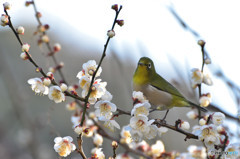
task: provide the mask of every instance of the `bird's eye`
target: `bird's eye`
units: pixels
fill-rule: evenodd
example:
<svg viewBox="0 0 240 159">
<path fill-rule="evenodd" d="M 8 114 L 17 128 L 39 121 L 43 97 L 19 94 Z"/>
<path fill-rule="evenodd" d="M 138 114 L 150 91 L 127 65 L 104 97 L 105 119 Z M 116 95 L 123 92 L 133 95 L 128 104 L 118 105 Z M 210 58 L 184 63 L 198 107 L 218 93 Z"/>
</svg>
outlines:
<svg viewBox="0 0 240 159">
<path fill-rule="evenodd" d="M 150 63 L 146 66 L 150 69 L 151 68 L 151 64 Z"/>
</svg>

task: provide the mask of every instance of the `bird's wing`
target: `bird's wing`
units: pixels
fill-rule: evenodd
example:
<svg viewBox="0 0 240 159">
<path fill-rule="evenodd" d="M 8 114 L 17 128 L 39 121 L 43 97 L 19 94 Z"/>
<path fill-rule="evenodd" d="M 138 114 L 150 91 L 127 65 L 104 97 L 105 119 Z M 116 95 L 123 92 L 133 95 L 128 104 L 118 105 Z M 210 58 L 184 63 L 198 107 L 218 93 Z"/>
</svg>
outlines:
<svg viewBox="0 0 240 159">
<path fill-rule="evenodd" d="M 156 77 L 153 81 L 152 79 L 151 85 L 156 88 L 162 91 L 166 92 L 175 96 L 177 96 L 184 99 L 185 100 L 186 100 L 180 92 L 171 84 L 159 75 L 158 74 L 157 79 Z"/>
</svg>

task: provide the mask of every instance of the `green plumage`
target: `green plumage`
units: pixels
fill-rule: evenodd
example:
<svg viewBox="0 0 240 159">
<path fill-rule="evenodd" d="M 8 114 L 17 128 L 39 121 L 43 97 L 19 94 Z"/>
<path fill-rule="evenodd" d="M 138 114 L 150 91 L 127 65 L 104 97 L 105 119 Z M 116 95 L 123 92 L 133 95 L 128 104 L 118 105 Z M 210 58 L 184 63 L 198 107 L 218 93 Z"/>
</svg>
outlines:
<svg viewBox="0 0 240 159">
<path fill-rule="evenodd" d="M 138 66 L 134 74 L 133 79 L 133 87 L 135 91 L 139 91 L 143 92 L 143 93 L 150 102 L 150 103 L 156 107 L 161 110 L 164 110 L 169 109 L 173 107 L 180 107 L 193 106 L 199 108 L 203 111 L 208 111 L 204 108 L 198 105 L 193 103 L 188 100 L 171 84 L 163 78 L 158 74 L 156 73 L 155 68 L 153 62 L 150 58 L 144 57 L 143 57 L 138 61 Z"/>
</svg>

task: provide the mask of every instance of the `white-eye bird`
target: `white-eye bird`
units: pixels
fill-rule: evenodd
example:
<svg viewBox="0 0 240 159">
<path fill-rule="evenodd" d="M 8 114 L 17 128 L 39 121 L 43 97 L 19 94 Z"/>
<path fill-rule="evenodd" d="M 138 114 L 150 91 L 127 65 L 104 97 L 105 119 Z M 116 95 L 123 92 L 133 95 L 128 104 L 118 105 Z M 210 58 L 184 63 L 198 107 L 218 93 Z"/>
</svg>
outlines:
<svg viewBox="0 0 240 159">
<path fill-rule="evenodd" d="M 143 92 L 144 96 L 148 99 L 153 108 L 155 108 L 159 110 L 168 110 L 172 108 L 173 107 L 195 107 L 201 110 L 202 111 L 207 111 L 206 109 L 188 100 L 171 84 L 158 74 L 156 73 L 153 61 L 150 58 L 146 57 L 141 57 L 139 61 L 135 72 L 133 78 L 133 87 L 134 91 L 139 91 Z"/>
</svg>

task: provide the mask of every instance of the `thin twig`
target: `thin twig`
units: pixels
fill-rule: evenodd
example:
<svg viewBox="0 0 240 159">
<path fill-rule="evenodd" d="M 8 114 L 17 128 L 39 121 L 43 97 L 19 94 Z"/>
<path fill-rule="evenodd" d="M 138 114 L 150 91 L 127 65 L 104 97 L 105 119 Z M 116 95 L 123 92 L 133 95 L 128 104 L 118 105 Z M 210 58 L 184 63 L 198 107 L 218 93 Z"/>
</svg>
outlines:
<svg viewBox="0 0 240 159">
<path fill-rule="evenodd" d="M 106 56 L 106 52 L 108 44 L 110 40 L 110 37 L 108 37 L 106 42 L 104 46 L 103 52 L 99 63 L 96 69 L 93 74 L 91 82 L 89 88 L 87 96 L 86 96 L 84 101 L 85 103 L 83 110 L 82 118 L 81 121 L 80 125 L 82 126 L 85 119 L 85 115 L 87 107 L 88 101 L 89 98 L 92 91 L 92 86 L 94 82 L 95 78 L 96 75 L 102 63 L 105 56 Z M 116 13 L 115 18 L 112 26 L 112 30 L 113 30 L 116 23 L 117 18 L 122 8 L 122 7 L 121 5 L 118 11 L 116 11 Z"/>
<path fill-rule="evenodd" d="M 163 121 L 159 119 L 155 119 L 155 122 L 152 124 L 154 124 L 158 127 L 162 127 L 160 126 L 166 127 L 180 133 L 185 135 L 186 137 L 184 140 L 186 141 L 188 139 L 198 139 L 198 136 L 195 135 L 191 133 L 189 133 L 183 130 L 178 128 L 175 124 L 175 126 L 170 125 L 165 122 L 161 122 Z"/>
</svg>

